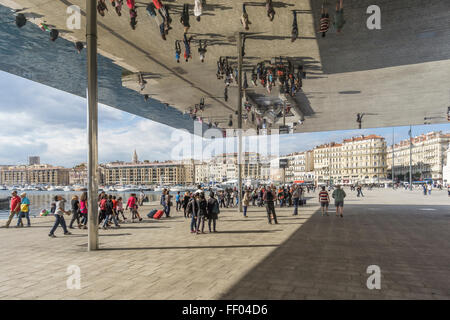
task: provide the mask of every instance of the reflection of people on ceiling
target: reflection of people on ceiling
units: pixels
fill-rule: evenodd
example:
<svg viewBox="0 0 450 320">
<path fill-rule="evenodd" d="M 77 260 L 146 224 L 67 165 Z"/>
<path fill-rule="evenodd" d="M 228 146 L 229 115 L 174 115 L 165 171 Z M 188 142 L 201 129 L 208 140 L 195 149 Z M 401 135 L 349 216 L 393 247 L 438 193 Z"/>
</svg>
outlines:
<svg viewBox="0 0 450 320">
<path fill-rule="evenodd" d="M 293 10 L 293 20 L 292 29 L 291 42 L 294 42 L 298 37 L 298 29 L 297 14 L 295 10 Z"/>
<path fill-rule="evenodd" d="M 323 38 L 324 37 L 325 37 L 328 30 L 329 30 L 330 20 L 328 12 L 328 10 L 325 6 L 325 2 L 322 4 L 321 11 L 320 26 L 319 33 L 321 33 Z"/>
<path fill-rule="evenodd" d="M 343 5 L 343 0 L 338 0 L 336 4 L 336 9 L 334 25 L 338 33 L 340 33 L 345 23 Z"/>
</svg>

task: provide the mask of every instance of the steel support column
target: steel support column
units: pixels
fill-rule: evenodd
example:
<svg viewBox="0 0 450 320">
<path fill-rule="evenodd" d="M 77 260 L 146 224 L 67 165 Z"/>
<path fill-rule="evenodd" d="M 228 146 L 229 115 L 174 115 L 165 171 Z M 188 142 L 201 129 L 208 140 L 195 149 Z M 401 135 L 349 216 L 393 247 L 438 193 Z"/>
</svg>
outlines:
<svg viewBox="0 0 450 320">
<path fill-rule="evenodd" d="M 87 57 L 87 76 L 88 80 L 87 99 L 88 104 L 87 109 L 88 169 L 88 251 L 98 250 L 99 246 L 98 239 L 98 206 L 97 202 L 98 192 L 98 105 L 97 60 L 97 11 L 96 9 L 97 1 L 91 0 L 86 0 L 86 12 L 87 10 L 86 25 Z"/>
</svg>

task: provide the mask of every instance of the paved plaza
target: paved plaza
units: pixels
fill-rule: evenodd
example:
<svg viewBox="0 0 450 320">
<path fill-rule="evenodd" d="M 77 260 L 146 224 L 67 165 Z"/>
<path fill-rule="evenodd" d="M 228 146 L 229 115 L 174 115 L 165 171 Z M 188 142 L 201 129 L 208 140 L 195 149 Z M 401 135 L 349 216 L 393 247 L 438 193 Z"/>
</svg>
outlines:
<svg viewBox="0 0 450 320">
<path fill-rule="evenodd" d="M 177 212 L 172 219 L 153 220 L 138 224 L 123 224 L 120 229 L 100 231 L 100 252 L 87 252 L 87 230 L 74 230 L 73 236 L 63 236 L 61 230 L 56 231 L 58 238 L 52 239 L 47 236 L 54 218 L 35 218 L 32 228 L 1 228 L 0 299 L 269 299 L 450 299 L 450 199 L 444 191 L 434 191 L 431 196 L 423 196 L 420 191 L 364 190 L 365 198 L 357 198 L 355 193 L 345 189 L 348 195 L 343 219 L 335 216 L 331 205 L 328 218 L 319 213 L 315 194 L 309 193 L 308 205 L 300 210 L 300 216 L 293 217 L 291 208 L 277 209 L 280 224 L 269 225 L 263 210 L 251 206 L 247 220 L 238 214 L 235 209 L 226 209 L 221 213 L 216 234 L 193 235 L 189 233 L 189 223 Z M 366 272 L 368 265 L 378 265 L 381 270 L 381 290 L 369 290 L 365 284 L 369 276 Z M 81 268 L 81 290 L 67 289 L 67 267 L 75 264 Z M 141 211 L 148 212 L 148 206 Z"/>
</svg>

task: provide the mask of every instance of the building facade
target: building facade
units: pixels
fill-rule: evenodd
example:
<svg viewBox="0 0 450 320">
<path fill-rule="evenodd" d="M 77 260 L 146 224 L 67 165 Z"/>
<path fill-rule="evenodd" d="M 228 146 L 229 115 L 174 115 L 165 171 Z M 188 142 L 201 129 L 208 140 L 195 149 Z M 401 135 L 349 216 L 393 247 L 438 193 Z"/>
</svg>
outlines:
<svg viewBox="0 0 450 320">
<path fill-rule="evenodd" d="M 386 143 L 383 137 L 375 135 L 355 137 L 350 139 L 346 139 L 341 143 L 331 143 L 318 146 L 313 150 L 314 154 L 314 163 L 315 183 L 320 184 L 346 184 L 369 183 L 377 183 L 387 178 L 387 172 Z"/>
<path fill-rule="evenodd" d="M 450 185 L 450 144 L 449 144 L 447 149 L 446 156 L 446 164 L 443 168 L 443 184 L 446 185 Z"/>
<path fill-rule="evenodd" d="M 285 171 L 285 180 L 288 184 L 297 181 L 310 182 L 310 183 L 314 182 L 314 160 L 312 151 L 306 151 L 304 152 L 299 152 L 290 154 L 284 157 L 288 160 L 288 166 Z"/>
<path fill-rule="evenodd" d="M 12 166 L 0 169 L 0 183 L 7 185 L 23 185 L 28 184 L 37 185 L 41 184 L 50 185 L 69 185 L 69 169 L 50 165 L 32 165 L 28 166 L 24 165 Z"/>
<path fill-rule="evenodd" d="M 119 184 L 134 185 L 170 185 L 191 183 L 193 180 L 193 176 L 186 177 L 193 173 L 193 168 L 180 161 L 176 162 L 172 161 L 160 162 L 151 162 L 145 161 L 135 163 L 117 162 L 109 163 L 102 165 L 102 173 L 103 179 L 102 183 L 105 185 L 115 185 Z"/>
<path fill-rule="evenodd" d="M 387 160 L 389 173 L 392 174 L 392 167 L 394 174 L 394 178 L 398 180 L 409 181 L 410 152 L 411 150 L 412 176 L 413 180 L 432 179 L 439 182 L 443 181 L 443 168 L 447 160 L 447 152 L 450 141 L 450 134 L 444 134 L 441 132 L 432 132 L 411 138 L 411 147 L 409 139 L 401 141 L 393 146 L 387 147 Z"/>
</svg>

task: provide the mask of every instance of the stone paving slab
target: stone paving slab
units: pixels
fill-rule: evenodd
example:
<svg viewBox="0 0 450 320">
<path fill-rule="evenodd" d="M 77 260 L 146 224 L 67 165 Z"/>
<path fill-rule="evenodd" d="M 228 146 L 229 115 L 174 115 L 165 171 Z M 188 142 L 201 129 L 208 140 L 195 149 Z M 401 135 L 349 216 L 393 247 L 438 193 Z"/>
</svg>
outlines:
<svg viewBox="0 0 450 320">
<path fill-rule="evenodd" d="M 173 218 L 123 224 L 120 229 L 100 230 L 100 251 L 87 253 L 87 231 L 75 229 L 72 236 L 63 236 L 59 229 L 56 239 L 47 238 L 47 234 L 53 222 L 53 217 L 34 219 L 32 228 L 0 228 L 0 240 L 3 245 L 0 249 L 0 299 L 287 299 L 450 299 L 450 241 L 448 232 L 450 225 L 450 201 L 445 192 L 434 192 L 431 197 L 419 197 L 420 192 L 381 190 L 365 191 L 366 198 L 357 198 L 354 193 L 348 192 L 344 219 L 335 217 L 331 205 L 328 218 L 317 213 L 317 202 L 310 199 L 307 206 L 300 209 L 300 216 L 293 218 L 291 208 L 277 209 L 280 225 L 268 225 L 264 210 L 250 207 L 249 218 L 245 219 L 233 209 L 226 209 L 221 213 L 216 234 L 193 235 L 189 233 L 189 222 L 176 212 Z M 373 264 L 381 267 L 381 290 L 368 290 L 366 267 Z M 66 289 L 68 265 L 78 265 L 81 270 L 81 290 Z M 144 212 L 150 211 L 150 207 L 144 207 Z M 422 208 L 435 209 L 422 212 Z M 371 212 L 370 206 L 379 210 Z"/>
</svg>

